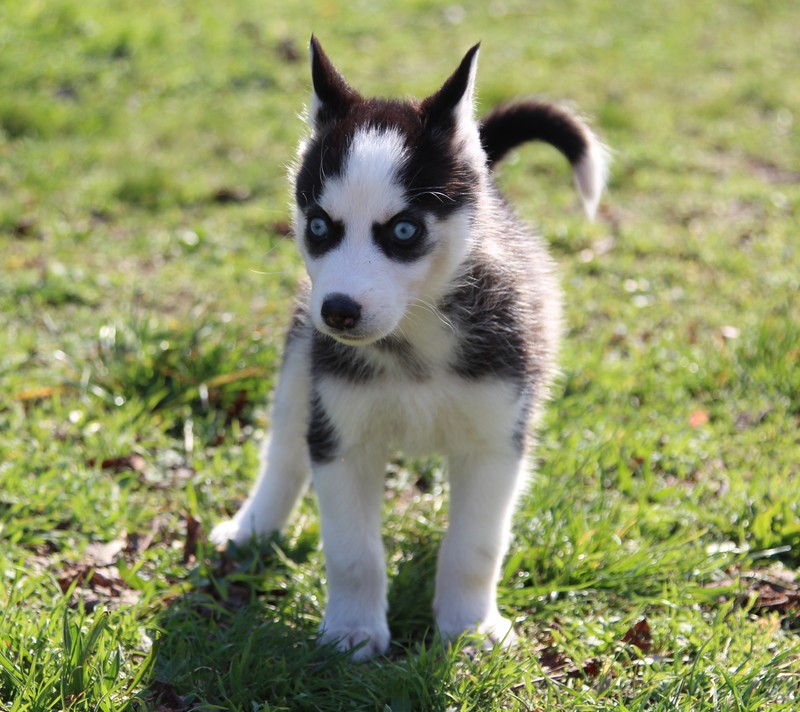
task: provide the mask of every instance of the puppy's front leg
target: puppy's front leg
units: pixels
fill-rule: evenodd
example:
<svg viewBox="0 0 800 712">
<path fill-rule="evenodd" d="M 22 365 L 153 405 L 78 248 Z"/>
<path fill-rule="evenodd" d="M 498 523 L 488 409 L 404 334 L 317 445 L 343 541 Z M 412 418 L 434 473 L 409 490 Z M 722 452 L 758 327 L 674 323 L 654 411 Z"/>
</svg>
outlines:
<svg viewBox="0 0 800 712">
<path fill-rule="evenodd" d="M 313 479 L 319 502 L 323 544 L 328 582 L 328 600 L 323 622 L 320 627 L 321 635 L 320 642 L 337 644 L 340 649 L 348 650 L 365 643 L 353 656 L 354 660 L 364 659 L 383 652 L 388 648 L 390 636 L 386 619 L 386 566 L 380 530 L 381 510 L 384 488 L 382 473 L 385 463 L 384 454 L 358 445 L 329 462 L 313 464 Z"/>
<path fill-rule="evenodd" d="M 444 637 L 451 639 L 459 636 L 463 632 L 472 630 L 486 635 L 492 643 L 510 644 L 516 638 L 511 622 L 501 616 L 496 606 L 496 587 L 501 565 L 507 546 L 511 519 L 523 468 L 522 458 L 518 454 L 510 453 L 478 453 L 473 456 L 452 458 L 450 464 L 450 524 L 439 555 L 434 606 L 437 624 Z"/>
<path fill-rule="evenodd" d="M 288 342 L 274 401 L 272 432 L 263 447 L 259 476 L 248 498 L 232 519 L 219 524 L 211 531 L 210 540 L 217 545 L 225 545 L 229 540 L 241 545 L 252 538 L 262 538 L 281 529 L 307 485 L 310 474 L 310 462 L 306 440 L 309 412 L 310 378 L 306 343 L 299 338 Z"/>
</svg>

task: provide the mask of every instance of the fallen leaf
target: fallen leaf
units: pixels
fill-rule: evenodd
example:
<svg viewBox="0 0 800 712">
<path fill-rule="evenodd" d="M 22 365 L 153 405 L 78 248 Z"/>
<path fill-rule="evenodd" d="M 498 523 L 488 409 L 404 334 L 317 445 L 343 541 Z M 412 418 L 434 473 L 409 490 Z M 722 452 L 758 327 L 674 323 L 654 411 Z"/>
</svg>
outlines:
<svg viewBox="0 0 800 712">
<path fill-rule="evenodd" d="M 141 473 L 146 471 L 147 467 L 147 462 L 142 456 L 134 453 L 130 455 L 108 458 L 100 461 L 100 468 L 104 470 L 124 471 L 128 470 Z M 89 458 L 86 462 L 87 466 L 93 467 L 97 465 L 97 458 Z"/>
<path fill-rule="evenodd" d="M 144 534 L 136 532 L 127 535 L 125 549 L 125 553 L 129 555 L 135 555 L 145 551 L 150 548 L 156 536 L 160 533 L 162 522 L 160 518 L 155 518 L 151 524 L 150 531 Z"/>
<path fill-rule="evenodd" d="M 23 217 L 17 221 L 13 228 L 13 235 L 18 238 L 29 237 L 34 235 L 36 231 L 37 225 L 36 219 L 32 217 Z"/>
<path fill-rule="evenodd" d="M 57 581 L 64 594 L 72 589 L 72 597 L 81 601 L 86 611 L 91 613 L 99 604 L 133 605 L 138 602 L 140 593 L 130 588 L 120 576 L 119 570 L 116 566 L 94 567 L 84 563 L 68 565 L 57 577 Z"/>
<path fill-rule="evenodd" d="M 282 236 L 289 237 L 294 234 L 292 226 L 289 222 L 281 220 L 276 222 L 272 223 L 272 230 L 277 234 Z"/>
<path fill-rule="evenodd" d="M 646 654 L 651 650 L 653 643 L 650 627 L 646 618 L 643 618 L 638 621 L 630 628 L 626 632 L 621 639 L 622 643 L 630 645 L 637 648 Z"/>
<path fill-rule="evenodd" d="M 539 663 L 541 667 L 550 669 L 551 670 L 559 670 L 567 666 L 570 662 L 568 658 L 553 646 L 549 646 L 543 650 L 539 658 Z"/>
<path fill-rule="evenodd" d="M 42 387 L 40 388 L 31 389 L 19 392 L 14 395 L 15 400 L 24 402 L 45 400 L 61 394 L 65 392 L 65 388 L 61 387 Z"/>
<path fill-rule="evenodd" d="M 709 422 L 709 415 L 707 411 L 701 409 L 693 412 L 689 417 L 688 424 L 689 422 L 690 427 L 695 428 L 701 427 Z"/>
<path fill-rule="evenodd" d="M 753 607 L 754 612 L 767 612 L 774 611 L 780 614 L 796 616 L 800 614 L 800 588 L 796 583 L 783 580 L 779 580 L 774 577 L 749 574 L 742 574 L 742 582 L 747 583 L 748 593 L 757 595 Z"/>
<path fill-rule="evenodd" d="M 719 588 L 725 592 L 736 591 L 736 599 L 742 606 L 752 603 L 751 612 L 756 613 L 777 613 L 786 618 L 797 619 L 800 615 L 800 584 L 796 581 L 793 572 L 776 569 L 771 569 L 742 572 L 736 578 L 730 577 L 709 584 L 708 588 L 713 589 Z"/>
<path fill-rule="evenodd" d="M 251 199 L 252 195 L 251 191 L 247 188 L 243 187 L 238 187 L 224 186 L 219 188 L 213 193 L 212 198 L 214 202 L 222 204 L 237 203 L 242 203 Z"/>
<path fill-rule="evenodd" d="M 262 378 L 267 374 L 263 368 L 253 366 L 241 369 L 232 373 L 222 374 L 216 376 L 206 381 L 205 384 L 207 388 L 211 389 L 226 385 L 241 380 L 252 378 Z"/>
<path fill-rule="evenodd" d="M 92 543 L 87 546 L 83 554 L 84 558 L 83 563 L 88 566 L 97 567 L 109 566 L 115 563 L 126 548 L 127 544 L 127 539 L 123 533 L 123 536 L 113 541 L 104 543 Z"/>
<path fill-rule="evenodd" d="M 588 678 L 596 678 L 600 673 L 602 669 L 602 662 L 600 658 L 594 657 L 584 662 L 584 663 L 580 669 L 569 676 L 574 677 L 582 676 Z"/>
<path fill-rule="evenodd" d="M 183 699 L 178 694 L 170 683 L 158 680 L 154 680 L 150 684 L 147 691 L 154 696 L 154 700 L 157 704 L 156 709 L 159 712 L 187 712 L 190 708 Z"/>
<path fill-rule="evenodd" d="M 142 535 L 123 532 L 115 539 L 109 542 L 93 542 L 84 549 L 81 561 L 67 563 L 55 577 L 62 591 L 66 593 L 71 590 L 73 598 L 81 601 L 86 611 L 91 611 L 101 604 L 110 604 L 128 606 L 138 602 L 140 593 L 129 585 L 123 578 L 117 565 L 123 558 L 129 561 L 137 554 L 148 548 L 159 531 L 161 523 L 157 518 L 152 524 L 150 532 Z"/>
</svg>

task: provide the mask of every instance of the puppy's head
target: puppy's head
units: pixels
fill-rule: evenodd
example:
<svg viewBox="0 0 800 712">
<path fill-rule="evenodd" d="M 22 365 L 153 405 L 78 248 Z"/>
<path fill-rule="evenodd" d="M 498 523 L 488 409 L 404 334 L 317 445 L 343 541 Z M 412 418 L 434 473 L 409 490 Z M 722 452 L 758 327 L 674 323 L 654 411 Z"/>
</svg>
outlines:
<svg viewBox="0 0 800 712">
<path fill-rule="evenodd" d="M 432 302 L 442 294 L 469 250 L 470 227 L 475 201 L 488 170 L 473 114 L 473 93 L 478 47 L 473 47 L 441 88 L 422 102 L 365 99 L 352 89 L 330 62 L 313 36 L 310 51 L 314 91 L 309 112 L 311 135 L 301 146 L 295 182 L 295 232 L 312 283 L 311 312 L 315 327 L 339 341 L 354 345 L 370 343 L 395 332 L 412 305 Z"/>
</svg>

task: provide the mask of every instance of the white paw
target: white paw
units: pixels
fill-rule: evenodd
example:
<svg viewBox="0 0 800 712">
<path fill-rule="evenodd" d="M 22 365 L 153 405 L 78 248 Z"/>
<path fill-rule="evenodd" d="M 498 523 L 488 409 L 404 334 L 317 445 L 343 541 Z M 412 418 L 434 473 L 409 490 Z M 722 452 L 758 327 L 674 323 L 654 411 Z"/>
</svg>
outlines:
<svg viewBox="0 0 800 712">
<path fill-rule="evenodd" d="M 209 537 L 210 541 L 217 547 L 224 547 L 230 542 L 239 545 L 247 544 L 252 538 L 260 538 L 266 536 L 268 532 L 263 532 L 258 529 L 251 520 L 249 524 L 247 523 L 248 518 L 237 516 L 229 520 L 224 521 L 216 525 L 212 530 Z"/>
<path fill-rule="evenodd" d="M 496 611 L 477 622 L 468 622 L 468 618 L 451 617 L 445 614 L 438 617 L 437 624 L 442 637 L 448 640 L 454 640 L 464 633 L 475 633 L 484 638 L 483 647 L 489 648 L 498 645 L 505 648 L 514 644 L 518 638 L 511 621 L 503 617 Z"/>
<path fill-rule="evenodd" d="M 324 621 L 320 629 L 321 633 L 318 643 L 325 644 L 335 644 L 339 650 L 346 651 L 358 648 L 352 655 L 352 661 L 363 661 L 385 652 L 389 648 L 390 636 L 387 624 L 372 627 L 362 626 L 353 628 L 337 627 L 333 626 L 328 627 Z"/>
<path fill-rule="evenodd" d="M 501 616 L 496 611 L 495 614 L 478 624 L 477 629 L 478 633 L 486 636 L 486 642 L 492 646 L 499 645 L 504 648 L 510 647 L 517 641 L 518 637 L 514 629 L 511 621 Z"/>
<path fill-rule="evenodd" d="M 241 542 L 237 540 L 241 537 L 241 529 L 239 523 L 232 519 L 221 522 L 213 528 L 209 536 L 210 541 L 217 547 L 224 547 L 230 540 L 240 544 Z"/>
</svg>

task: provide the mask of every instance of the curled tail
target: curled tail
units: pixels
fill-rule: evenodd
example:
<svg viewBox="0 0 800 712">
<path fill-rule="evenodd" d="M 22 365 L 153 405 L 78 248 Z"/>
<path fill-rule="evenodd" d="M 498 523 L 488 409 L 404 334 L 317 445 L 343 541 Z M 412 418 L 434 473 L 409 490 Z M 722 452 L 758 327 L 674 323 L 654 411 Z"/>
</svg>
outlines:
<svg viewBox="0 0 800 712">
<path fill-rule="evenodd" d="M 503 105 L 491 111 L 482 119 L 480 127 L 480 139 L 488 159 L 490 170 L 513 148 L 527 141 L 543 141 L 552 145 L 564 155 L 572 166 L 575 179 L 586 212 L 590 218 L 594 217 L 608 175 L 609 155 L 608 151 L 584 122 L 575 115 L 563 108 L 553 104 L 527 100 Z"/>
</svg>

